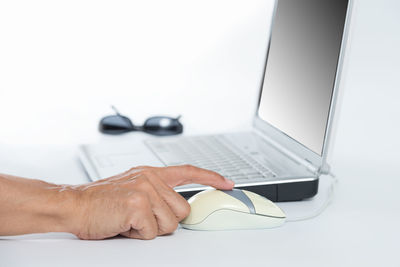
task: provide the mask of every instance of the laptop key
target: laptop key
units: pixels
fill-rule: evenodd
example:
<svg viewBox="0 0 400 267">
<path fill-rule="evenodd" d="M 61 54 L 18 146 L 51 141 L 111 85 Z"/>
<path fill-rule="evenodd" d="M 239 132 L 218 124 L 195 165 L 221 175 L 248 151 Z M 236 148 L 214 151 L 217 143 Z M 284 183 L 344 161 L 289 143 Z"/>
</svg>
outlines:
<svg viewBox="0 0 400 267">
<path fill-rule="evenodd" d="M 177 140 L 168 141 L 154 141 L 147 143 L 158 155 L 167 166 L 186 164 L 190 164 L 202 168 L 211 170 L 216 172 L 235 181 L 248 181 L 255 179 L 265 179 L 265 177 L 272 177 L 276 175 L 267 168 L 246 154 L 242 154 L 234 151 L 224 143 L 223 136 L 199 136 L 197 137 L 189 137 Z M 158 145 L 162 142 L 164 145 Z"/>
</svg>

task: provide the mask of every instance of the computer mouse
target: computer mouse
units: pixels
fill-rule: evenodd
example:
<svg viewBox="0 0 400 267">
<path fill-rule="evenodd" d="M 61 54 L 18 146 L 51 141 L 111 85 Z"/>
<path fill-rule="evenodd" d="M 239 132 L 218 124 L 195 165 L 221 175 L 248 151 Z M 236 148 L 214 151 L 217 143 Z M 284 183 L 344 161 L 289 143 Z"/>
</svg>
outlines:
<svg viewBox="0 0 400 267">
<path fill-rule="evenodd" d="M 203 191 L 191 197 L 188 201 L 191 207 L 191 213 L 181 222 L 181 226 L 187 229 L 196 230 L 223 230 L 246 229 L 258 229 L 271 228 L 280 226 L 285 222 L 286 216 L 282 210 L 271 201 L 266 198 L 252 192 L 245 190 L 235 189 L 227 191 L 211 189 Z"/>
</svg>

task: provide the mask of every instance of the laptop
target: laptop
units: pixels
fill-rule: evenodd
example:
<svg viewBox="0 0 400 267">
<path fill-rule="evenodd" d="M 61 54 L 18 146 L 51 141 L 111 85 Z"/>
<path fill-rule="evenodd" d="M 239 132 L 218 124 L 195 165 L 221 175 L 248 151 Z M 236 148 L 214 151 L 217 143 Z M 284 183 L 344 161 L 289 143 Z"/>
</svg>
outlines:
<svg viewBox="0 0 400 267">
<path fill-rule="evenodd" d="M 329 173 L 329 166 L 326 161 L 342 65 L 350 0 L 280 0 L 275 3 L 274 15 L 263 78 L 260 87 L 259 100 L 251 131 L 209 135 L 152 138 L 120 144 L 110 144 L 84 145 L 80 147 L 80 158 L 89 176 L 93 181 L 111 176 L 138 165 L 169 166 L 188 164 L 215 171 L 235 182 L 237 188 L 249 190 L 264 196 L 274 201 L 292 201 L 310 198 L 317 194 L 320 175 Z M 209 187 L 197 184 L 177 186 L 175 190 L 184 196 L 188 197 Z"/>
</svg>

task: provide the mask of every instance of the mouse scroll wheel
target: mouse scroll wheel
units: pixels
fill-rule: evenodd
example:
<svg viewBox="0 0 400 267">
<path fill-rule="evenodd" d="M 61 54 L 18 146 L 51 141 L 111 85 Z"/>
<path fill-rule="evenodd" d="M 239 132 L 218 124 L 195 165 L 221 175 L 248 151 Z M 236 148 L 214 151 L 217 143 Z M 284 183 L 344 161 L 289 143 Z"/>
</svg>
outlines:
<svg viewBox="0 0 400 267">
<path fill-rule="evenodd" d="M 237 189 L 232 189 L 234 190 L 220 190 L 223 192 L 237 199 L 247 206 L 251 214 L 256 214 L 256 211 L 254 206 L 252 202 L 248 196 L 241 190 Z"/>
</svg>

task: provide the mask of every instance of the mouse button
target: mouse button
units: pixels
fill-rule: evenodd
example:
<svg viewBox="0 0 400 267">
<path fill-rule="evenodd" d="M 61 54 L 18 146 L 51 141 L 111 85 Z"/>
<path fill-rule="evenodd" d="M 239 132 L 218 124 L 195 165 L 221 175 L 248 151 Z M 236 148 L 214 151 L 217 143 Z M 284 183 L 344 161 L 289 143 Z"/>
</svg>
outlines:
<svg viewBox="0 0 400 267">
<path fill-rule="evenodd" d="M 216 197 L 216 201 L 212 204 L 214 205 L 216 210 L 223 209 L 238 211 L 242 212 L 249 213 L 249 209 L 245 203 L 244 203 L 240 200 L 234 197 L 219 190 L 214 190 L 214 193 Z"/>
<path fill-rule="evenodd" d="M 228 209 L 245 212 L 249 212 L 247 206 L 240 201 L 218 190 L 211 189 L 201 192 L 195 195 L 189 199 L 189 203 L 191 207 L 190 214 L 180 223 L 187 224 L 195 224 L 199 223 L 212 213 L 217 210 L 224 209 Z"/>
<path fill-rule="evenodd" d="M 248 196 L 241 190 L 237 189 L 232 189 L 234 190 L 220 190 L 223 192 L 237 199 L 247 206 L 247 207 L 252 215 L 256 213 L 255 208 L 252 202 Z"/>
<path fill-rule="evenodd" d="M 242 191 L 250 198 L 253 203 L 254 207 L 255 205 L 256 214 L 285 218 L 286 216 L 284 212 L 274 203 L 268 199 L 264 197 L 249 191 L 245 190 Z"/>
</svg>

